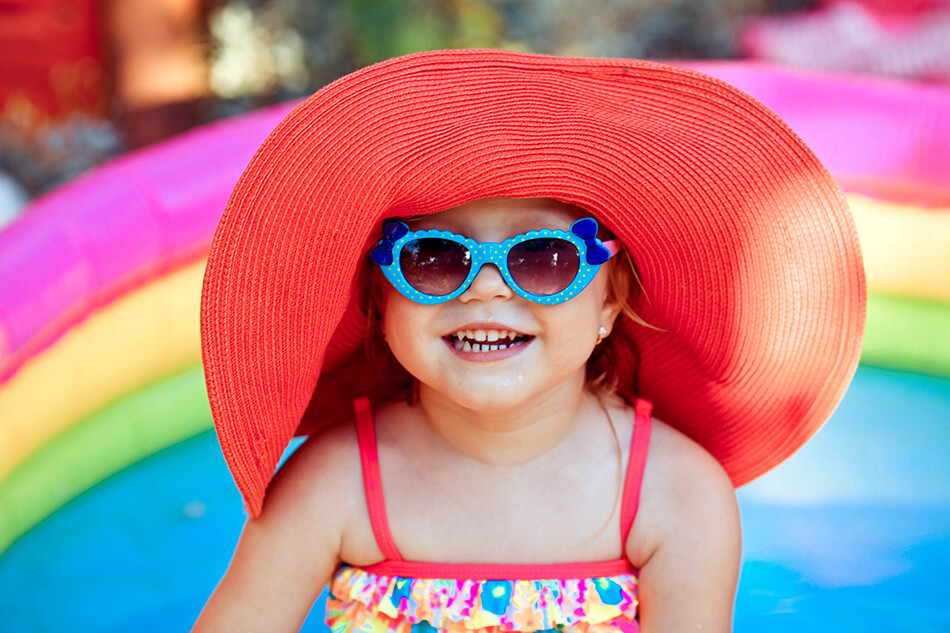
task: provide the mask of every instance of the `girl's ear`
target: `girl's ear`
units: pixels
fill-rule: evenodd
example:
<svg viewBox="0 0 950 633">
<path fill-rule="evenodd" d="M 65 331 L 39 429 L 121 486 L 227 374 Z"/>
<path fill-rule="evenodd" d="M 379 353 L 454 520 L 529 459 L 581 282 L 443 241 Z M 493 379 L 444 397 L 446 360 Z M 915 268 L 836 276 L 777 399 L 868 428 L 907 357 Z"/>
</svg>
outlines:
<svg viewBox="0 0 950 633">
<path fill-rule="evenodd" d="M 622 309 L 621 301 L 617 298 L 616 293 L 611 292 L 608 288 L 601 311 L 600 319 L 600 323 L 608 331 L 600 337 L 605 338 L 609 335 L 613 328 L 615 321 Z"/>
</svg>

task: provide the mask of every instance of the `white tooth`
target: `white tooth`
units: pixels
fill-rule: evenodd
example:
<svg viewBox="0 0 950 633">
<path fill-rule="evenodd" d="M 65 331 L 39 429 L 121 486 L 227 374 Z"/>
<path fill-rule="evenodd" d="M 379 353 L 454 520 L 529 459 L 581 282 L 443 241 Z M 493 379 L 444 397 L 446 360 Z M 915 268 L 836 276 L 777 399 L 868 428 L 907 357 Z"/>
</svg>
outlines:
<svg viewBox="0 0 950 633">
<path fill-rule="evenodd" d="M 477 343 L 476 343 L 472 345 L 472 351 L 476 352 L 480 352 L 482 351 L 481 346 Z"/>
<path fill-rule="evenodd" d="M 489 342 L 497 341 L 499 338 L 499 332 L 495 330 L 491 330 L 486 332 L 486 337 Z"/>
<path fill-rule="evenodd" d="M 463 345 L 463 344 L 462 340 L 456 340 L 454 344 L 455 349 L 460 350 L 462 349 Z"/>
<path fill-rule="evenodd" d="M 501 340 L 502 339 L 508 338 L 508 331 L 504 330 L 503 330 L 499 332 L 498 336 Z"/>
<path fill-rule="evenodd" d="M 472 351 L 472 345 L 466 340 L 463 345 L 462 348 L 463 351 L 468 352 Z"/>
<path fill-rule="evenodd" d="M 471 330 L 466 330 L 465 333 L 465 337 L 469 339 L 475 339 L 475 335 L 473 331 Z"/>
<path fill-rule="evenodd" d="M 464 332 L 462 331 L 458 331 L 453 334 L 453 335 L 456 339 L 460 340 L 464 339 Z"/>
<path fill-rule="evenodd" d="M 474 332 L 474 336 L 475 340 L 480 341 L 485 341 L 486 339 L 486 332 L 483 330 L 477 330 Z"/>
<path fill-rule="evenodd" d="M 495 351 L 499 349 L 499 345 L 492 345 L 488 346 L 490 351 Z"/>
<path fill-rule="evenodd" d="M 504 350 L 508 348 L 510 346 L 507 344 L 502 344 L 498 345 L 498 347 L 499 349 Z"/>
</svg>

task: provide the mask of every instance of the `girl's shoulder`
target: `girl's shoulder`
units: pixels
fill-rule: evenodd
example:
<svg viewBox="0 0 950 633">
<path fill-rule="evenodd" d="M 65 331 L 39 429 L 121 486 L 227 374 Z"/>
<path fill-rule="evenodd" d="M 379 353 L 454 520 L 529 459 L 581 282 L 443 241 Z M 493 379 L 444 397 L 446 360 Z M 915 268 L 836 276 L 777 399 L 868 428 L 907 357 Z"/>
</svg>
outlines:
<svg viewBox="0 0 950 633">
<path fill-rule="evenodd" d="M 363 471 L 363 461 L 355 417 L 322 430 L 309 437 L 293 452 L 279 469 L 269 485 L 265 505 L 266 513 L 271 496 L 293 495 L 305 508 L 308 503 L 322 503 L 321 512 L 325 512 L 329 502 L 336 516 L 354 517 L 357 521 L 367 517 Z M 397 421 L 404 416 L 393 415 L 392 411 L 406 408 L 398 403 L 387 402 L 373 409 L 372 416 L 384 423 L 375 427 L 381 449 L 388 448 L 386 440 L 389 433 L 378 433 L 381 427 Z"/>
<path fill-rule="evenodd" d="M 654 416 L 651 420 L 647 458 L 643 486 L 650 488 L 649 492 L 665 496 L 685 485 L 692 489 L 708 487 L 734 490 L 725 471 L 719 462 L 698 443 L 671 425 Z M 628 444 L 633 440 L 633 427 L 636 417 L 634 405 L 614 402 L 610 406 L 614 419 L 626 421 L 618 427 L 621 442 Z"/>
<path fill-rule="evenodd" d="M 355 428 L 352 422 L 342 422 L 322 430 L 306 438 L 303 442 L 287 459 L 285 464 L 279 468 L 270 486 L 282 486 L 302 480 L 307 483 L 319 482 L 324 479 L 339 480 L 344 485 L 350 479 L 346 475 L 351 473 L 359 476 L 360 471 L 359 448 Z"/>
<path fill-rule="evenodd" d="M 306 529 L 318 522 L 323 525 L 332 524 L 332 530 L 340 536 L 340 558 L 353 564 L 361 564 L 365 558 L 371 563 L 380 556 L 372 534 L 366 504 L 359 444 L 353 420 L 334 425 L 307 438 L 286 461 L 269 485 L 263 514 L 282 514 L 286 523 Z"/>
<path fill-rule="evenodd" d="M 658 471 L 655 475 L 661 475 L 660 480 L 670 483 L 695 480 L 696 475 L 704 475 L 703 479 L 710 478 L 710 484 L 722 483 L 722 479 L 728 480 L 728 476 L 720 463 L 697 442 L 674 427 L 655 417 L 652 420 L 649 453 L 653 461 L 653 469 Z"/>
<path fill-rule="evenodd" d="M 649 450 L 641 487 L 639 511 L 627 544 L 627 553 L 633 563 L 638 566 L 650 558 L 664 544 L 689 542 L 698 538 L 730 549 L 738 542 L 740 529 L 738 506 L 732 482 L 720 463 L 698 443 L 662 420 L 653 417 Z"/>
</svg>

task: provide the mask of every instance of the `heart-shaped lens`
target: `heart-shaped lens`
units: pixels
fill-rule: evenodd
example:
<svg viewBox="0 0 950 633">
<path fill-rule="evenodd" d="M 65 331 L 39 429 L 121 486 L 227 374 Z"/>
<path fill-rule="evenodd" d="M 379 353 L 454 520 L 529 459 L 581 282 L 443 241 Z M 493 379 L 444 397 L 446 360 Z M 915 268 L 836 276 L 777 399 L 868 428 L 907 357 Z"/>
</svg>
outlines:
<svg viewBox="0 0 950 633">
<path fill-rule="evenodd" d="M 436 296 L 444 296 L 450 294 L 459 288 L 468 276 L 471 268 L 471 254 L 467 247 L 455 241 L 438 238 L 421 238 L 411 240 L 404 245 L 400 253 L 400 266 L 404 278 L 413 288 L 424 294 Z"/>
<path fill-rule="evenodd" d="M 531 294 L 540 295 L 554 295 L 569 287 L 579 271 L 580 257 L 576 246 L 568 240 L 557 238 L 534 238 L 522 242 L 514 246 L 508 253 L 507 263 L 510 274 L 519 287 Z"/>
</svg>

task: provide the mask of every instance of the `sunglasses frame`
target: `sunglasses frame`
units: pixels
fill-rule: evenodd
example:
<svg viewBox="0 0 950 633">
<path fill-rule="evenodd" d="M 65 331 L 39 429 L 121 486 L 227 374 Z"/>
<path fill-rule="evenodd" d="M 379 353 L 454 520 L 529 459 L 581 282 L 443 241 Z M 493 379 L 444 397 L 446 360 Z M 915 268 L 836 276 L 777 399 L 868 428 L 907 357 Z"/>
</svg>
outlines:
<svg viewBox="0 0 950 633">
<path fill-rule="evenodd" d="M 450 301 L 465 292 L 477 276 L 483 265 L 492 264 L 496 266 L 506 283 L 518 296 L 542 305 L 555 305 L 569 300 L 585 289 L 596 275 L 602 265 L 619 251 L 619 240 L 602 241 L 596 237 L 597 223 L 593 218 L 583 218 L 572 223 L 570 230 L 548 229 L 535 230 L 509 238 L 500 243 L 480 242 L 460 234 L 432 229 L 412 232 L 404 222 L 388 219 L 384 225 L 384 235 L 401 235 L 396 239 L 383 238 L 371 253 L 371 257 L 380 267 L 385 277 L 395 289 L 408 299 L 424 305 L 436 305 Z M 507 257 L 512 248 L 526 241 L 539 238 L 556 238 L 570 242 L 577 248 L 579 256 L 579 268 L 573 280 L 564 290 L 552 295 L 540 295 L 531 293 L 520 287 L 513 278 L 508 268 Z M 434 238 L 446 240 L 465 246 L 472 257 L 469 274 L 456 290 L 446 295 L 429 295 L 419 291 L 409 284 L 403 275 L 400 263 L 401 249 L 411 241 L 425 238 Z M 595 260 L 603 258 L 599 263 L 590 263 L 590 258 Z M 591 251 L 598 251 L 594 256 Z"/>
</svg>

